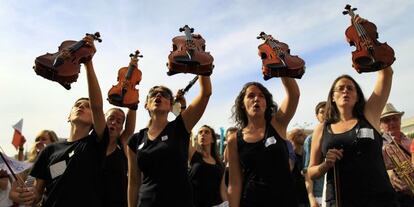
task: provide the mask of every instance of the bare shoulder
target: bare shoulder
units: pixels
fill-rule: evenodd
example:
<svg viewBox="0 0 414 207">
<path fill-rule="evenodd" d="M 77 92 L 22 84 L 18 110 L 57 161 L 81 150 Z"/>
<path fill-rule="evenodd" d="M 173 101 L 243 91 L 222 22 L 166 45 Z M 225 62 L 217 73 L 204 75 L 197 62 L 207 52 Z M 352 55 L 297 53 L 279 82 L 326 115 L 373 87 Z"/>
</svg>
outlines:
<svg viewBox="0 0 414 207">
<path fill-rule="evenodd" d="M 229 134 L 228 138 L 227 143 L 230 147 L 234 147 L 237 146 L 237 132 L 233 132 Z"/>
</svg>

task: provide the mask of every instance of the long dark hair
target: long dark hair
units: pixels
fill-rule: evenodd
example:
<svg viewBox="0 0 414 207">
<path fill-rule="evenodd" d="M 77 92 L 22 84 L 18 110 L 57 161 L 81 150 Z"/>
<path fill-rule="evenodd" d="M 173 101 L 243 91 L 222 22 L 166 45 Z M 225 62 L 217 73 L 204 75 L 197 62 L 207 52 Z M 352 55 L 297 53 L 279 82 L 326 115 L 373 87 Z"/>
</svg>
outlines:
<svg viewBox="0 0 414 207">
<path fill-rule="evenodd" d="M 232 108 L 232 117 L 235 122 L 237 127 L 241 129 L 245 128 L 247 126 L 248 122 L 247 115 L 243 100 L 246 94 L 247 88 L 251 86 L 255 86 L 258 87 L 265 97 L 267 107 L 265 111 L 265 119 L 266 121 L 270 121 L 272 117 L 272 116 L 277 110 L 277 104 L 273 101 L 273 97 L 266 87 L 264 87 L 261 83 L 255 82 L 249 82 L 244 85 L 242 89 L 236 98 L 234 106 Z"/>
<path fill-rule="evenodd" d="M 204 127 L 205 128 L 209 129 L 212 137 L 212 142 L 210 146 L 210 154 L 212 155 L 218 165 L 222 166 L 222 162 L 218 153 L 217 146 L 217 135 L 212 127 L 211 127 L 207 125 L 204 125 L 200 127 L 200 129 Z M 196 148 L 196 149 L 198 152 L 202 152 L 202 148 L 197 141 Z M 197 134 L 197 139 L 198 137 L 198 132 Z"/>
<path fill-rule="evenodd" d="M 340 121 L 340 115 L 337 107 L 335 102 L 333 102 L 332 96 L 333 98 L 334 89 L 336 84 L 339 80 L 344 78 L 350 80 L 354 83 L 356 89 L 357 95 L 357 101 L 354 106 L 352 112 L 353 116 L 359 119 L 363 117 L 364 115 L 364 111 L 365 103 L 366 103 L 364 95 L 360 86 L 359 85 L 351 76 L 347 75 L 342 75 L 337 78 L 336 78 L 331 87 L 328 96 L 326 105 L 325 118 L 327 123 L 331 124 Z"/>
</svg>

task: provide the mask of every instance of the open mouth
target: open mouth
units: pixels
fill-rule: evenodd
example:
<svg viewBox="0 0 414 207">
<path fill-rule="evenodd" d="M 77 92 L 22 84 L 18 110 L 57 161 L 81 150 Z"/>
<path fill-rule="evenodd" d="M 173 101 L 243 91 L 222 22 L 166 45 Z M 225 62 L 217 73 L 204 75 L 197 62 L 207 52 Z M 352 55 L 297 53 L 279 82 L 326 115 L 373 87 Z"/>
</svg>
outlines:
<svg viewBox="0 0 414 207">
<path fill-rule="evenodd" d="M 156 98 L 154 102 L 157 103 L 161 103 L 161 99 L 160 98 Z"/>
</svg>

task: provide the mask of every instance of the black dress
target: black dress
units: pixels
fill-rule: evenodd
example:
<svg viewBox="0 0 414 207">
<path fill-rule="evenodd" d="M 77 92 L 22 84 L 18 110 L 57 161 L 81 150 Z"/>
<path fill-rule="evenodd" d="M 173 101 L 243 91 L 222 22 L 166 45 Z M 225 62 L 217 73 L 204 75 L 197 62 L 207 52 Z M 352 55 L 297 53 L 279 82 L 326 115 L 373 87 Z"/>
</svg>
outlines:
<svg viewBox="0 0 414 207">
<path fill-rule="evenodd" d="M 217 205 L 223 202 L 220 193 L 220 187 L 224 171 L 222 166 L 220 163 L 212 164 L 207 163 L 203 160 L 202 156 L 199 152 L 195 152 L 190 162 L 190 181 L 192 185 L 193 189 L 193 198 L 195 207 L 210 207 L 214 205 Z"/>
<path fill-rule="evenodd" d="M 344 150 L 343 154 L 343 158 L 336 163 L 340 186 L 340 192 L 341 202 L 343 207 L 389 207 L 398 206 L 395 202 L 395 193 L 390 183 L 386 170 L 382 155 L 382 137 L 365 118 L 358 120 L 357 124 L 349 131 L 337 134 L 333 134 L 330 125 L 325 124 L 322 136 L 322 153 L 325 158 L 328 150 L 334 148 Z M 328 171 L 327 178 L 327 190 L 326 201 L 329 205 L 335 203 L 333 167 Z"/>
<path fill-rule="evenodd" d="M 153 140 L 148 139 L 147 129 L 143 129 L 138 133 L 133 135 L 129 140 L 128 145 L 133 151 L 137 153 L 138 161 L 137 159 L 138 166 L 143 174 L 143 179 L 139 193 L 138 206 L 143 207 L 168 206 L 177 206 L 188 207 L 192 206 L 192 196 L 191 189 L 188 177 L 188 153 L 189 139 L 190 135 L 187 131 L 180 115 L 173 121 L 168 123 L 161 133 Z"/>
<path fill-rule="evenodd" d="M 265 137 L 259 141 L 254 143 L 248 143 L 243 140 L 243 134 L 239 130 L 237 136 L 237 142 L 243 177 L 243 184 L 240 207 L 296 207 L 297 203 L 293 186 L 293 178 L 289 166 L 289 159 L 287 141 L 280 137 L 280 136 L 272 126 L 268 123 L 266 127 Z"/>
</svg>

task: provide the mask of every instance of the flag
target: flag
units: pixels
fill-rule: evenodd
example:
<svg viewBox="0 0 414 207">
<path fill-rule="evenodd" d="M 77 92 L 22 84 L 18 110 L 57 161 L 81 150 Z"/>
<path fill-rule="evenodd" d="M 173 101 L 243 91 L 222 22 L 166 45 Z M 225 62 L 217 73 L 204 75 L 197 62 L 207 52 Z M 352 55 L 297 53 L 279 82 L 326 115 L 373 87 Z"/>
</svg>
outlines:
<svg viewBox="0 0 414 207">
<path fill-rule="evenodd" d="M 16 124 L 12 126 L 14 129 L 14 133 L 12 143 L 15 147 L 17 150 L 20 146 L 24 146 L 23 145 L 26 141 L 25 137 L 22 134 L 23 119 L 20 119 Z"/>
<path fill-rule="evenodd" d="M 219 147 L 220 145 L 219 151 L 220 155 L 223 155 L 224 147 L 224 136 L 225 138 L 224 134 L 224 130 L 225 131 L 223 127 L 220 127 L 220 143 Z"/>
<path fill-rule="evenodd" d="M 32 163 L 26 162 L 22 162 L 9 157 L 4 154 L 5 153 L 0 152 L 0 153 L 4 156 L 0 157 L 0 169 L 7 171 L 8 174 L 11 175 L 11 173 L 8 167 L 7 166 L 7 164 L 10 166 L 14 173 L 17 174 L 18 174 L 32 167 Z M 8 164 L 5 163 L 7 161 Z"/>
</svg>

